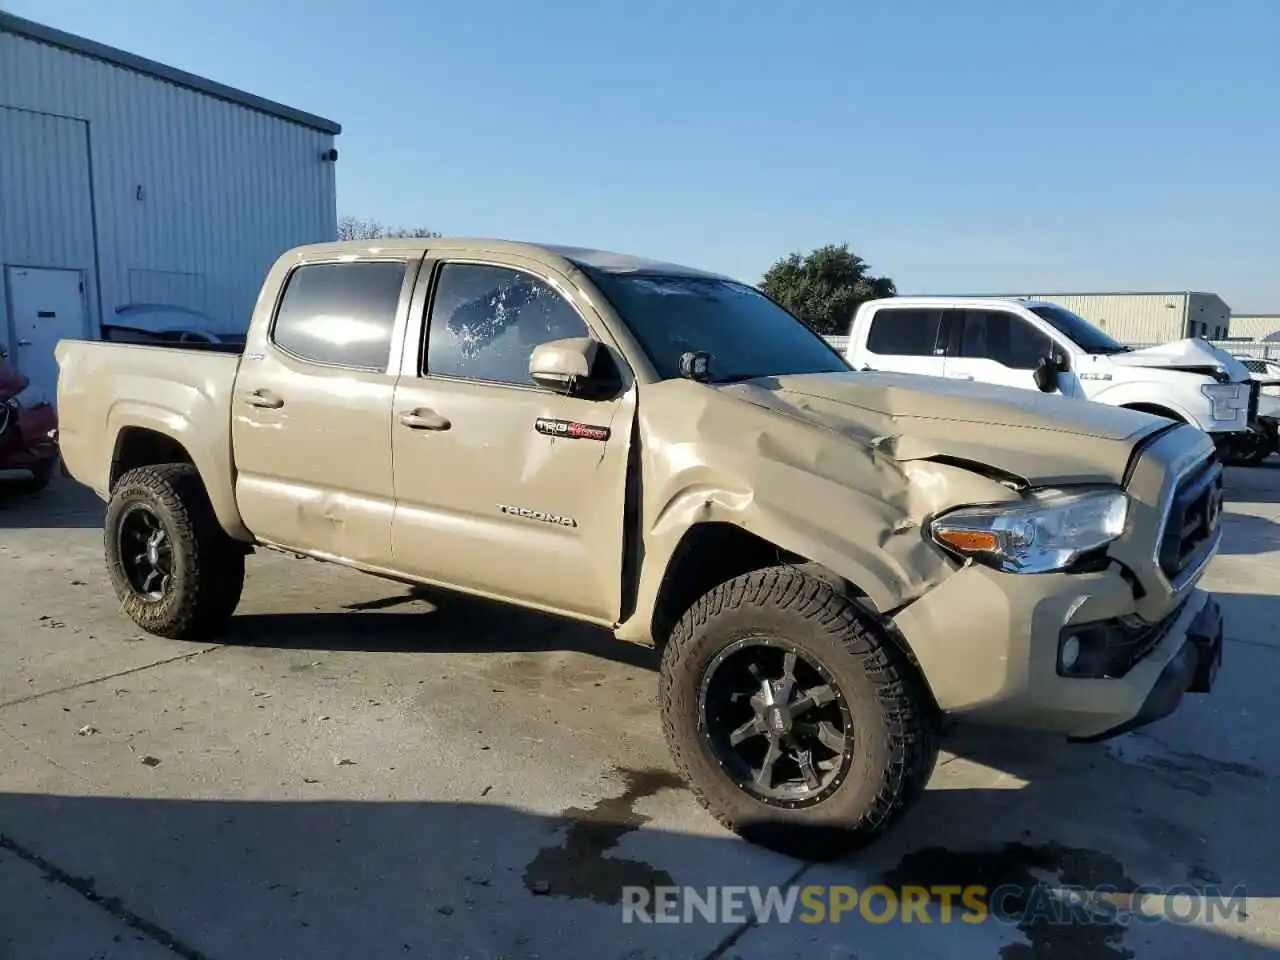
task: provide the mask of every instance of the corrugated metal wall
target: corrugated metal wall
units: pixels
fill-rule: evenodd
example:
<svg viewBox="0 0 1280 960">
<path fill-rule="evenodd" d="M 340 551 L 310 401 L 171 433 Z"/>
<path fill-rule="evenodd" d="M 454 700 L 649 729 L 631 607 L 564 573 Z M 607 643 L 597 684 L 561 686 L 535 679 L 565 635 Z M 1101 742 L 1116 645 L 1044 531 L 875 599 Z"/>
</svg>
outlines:
<svg viewBox="0 0 1280 960">
<path fill-rule="evenodd" d="M 92 192 L 88 154 L 88 127 L 84 121 L 0 106 L 0 343 L 13 348 L 11 324 L 7 321 L 3 266 L 48 267 L 81 270 L 86 281 L 86 301 L 91 314 L 96 310 L 94 282 L 94 258 Z"/>
<path fill-rule="evenodd" d="M 97 268 L 103 317 L 134 298 L 132 291 L 177 289 L 202 299 L 201 306 L 219 323 L 235 328 L 247 322 L 263 275 L 274 258 L 292 245 L 333 239 L 336 233 L 335 164 L 320 161 L 321 152 L 333 146 L 333 136 L 110 64 L 12 34 L 0 32 L 0 105 L 68 119 L 69 126 L 22 132 L 26 144 L 8 148 L 35 157 L 55 148 L 42 143 L 44 136 L 70 137 L 76 129 L 87 148 L 97 230 Z M 10 191 L 55 196 L 62 203 L 79 205 L 78 187 L 66 185 L 62 168 L 26 163 Z M 42 231 L 61 231 L 59 218 L 38 217 L 22 228 L 24 245 L 61 258 L 65 243 L 82 250 L 83 237 L 43 236 Z M 7 244 L 0 248 L 0 262 L 15 262 Z"/>
<path fill-rule="evenodd" d="M 1185 336 L 1198 336 L 1210 340 L 1223 339 L 1230 335 L 1230 308 L 1221 298 L 1213 294 L 1193 292 L 1190 297 Z"/>
<path fill-rule="evenodd" d="M 1028 293 L 1021 295 L 1059 304 L 1095 324 L 1111 336 L 1123 342 L 1168 342 L 1185 337 L 1183 324 L 1187 298 L 1182 294 L 1109 294 L 1101 295 L 1085 294 L 1077 295 Z"/>
<path fill-rule="evenodd" d="M 1263 341 L 1272 338 L 1280 338 L 1280 314 L 1262 314 L 1260 315 L 1232 315 L 1230 321 L 1230 334 L 1233 338 L 1242 337 L 1257 341 Z"/>
</svg>

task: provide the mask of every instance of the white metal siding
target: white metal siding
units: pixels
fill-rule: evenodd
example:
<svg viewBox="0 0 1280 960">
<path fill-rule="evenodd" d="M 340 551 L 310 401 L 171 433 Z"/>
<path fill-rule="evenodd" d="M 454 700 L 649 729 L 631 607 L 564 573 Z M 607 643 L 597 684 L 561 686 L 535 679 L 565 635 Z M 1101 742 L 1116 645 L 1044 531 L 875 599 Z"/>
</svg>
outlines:
<svg viewBox="0 0 1280 960">
<path fill-rule="evenodd" d="M 93 276 L 94 262 L 92 200 L 88 158 L 87 126 L 83 121 L 0 107 L 0 266 L 45 267 L 81 270 L 86 280 L 87 303 L 94 309 Z M 0 269 L 0 343 L 13 347 L 3 275 Z"/>
<path fill-rule="evenodd" d="M 1230 319 L 1230 337 L 1235 338 L 1248 338 L 1255 341 L 1263 341 L 1274 338 L 1280 340 L 1280 314 L 1270 314 L 1268 315 L 1232 315 Z"/>
<path fill-rule="evenodd" d="M 178 284 L 220 323 L 238 327 L 247 321 L 261 281 L 272 260 L 289 247 L 336 237 L 335 164 L 321 161 L 320 154 L 334 145 L 331 135 L 92 58 L 7 33 L 0 33 L 0 103 L 86 122 L 95 211 L 102 314 L 107 319 L 116 306 L 135 300 L 132 291 L 163 291 Z M 62 173 L 48 167 L 24 169 L 24 191 L 59 189 Z M 30 244 L 55 244 L 57 240 L 35 237 Z"/>
<path fill-rule="evenodd" d="M 1156 343 L 1173 341 L 1185 337 L 1183 321 L 1187 297 L 1182 294 L 1110 294 L 1102 295 L 1026 294 L 1031 298 L 1059 304 L 1095 324 L 1115 339 L 1128 343 Z"/>
<path fill-rule="evenodd" d="M 1199 293 L 1191 293 L 1187 319 L 1188 325 L 1185 336 L 1199 336 L 1209 340 L 1222 339 L 1229 336 L 1230 310 L 1226 303 L 1219 297 L 1213 294 Z"/>
</svg>

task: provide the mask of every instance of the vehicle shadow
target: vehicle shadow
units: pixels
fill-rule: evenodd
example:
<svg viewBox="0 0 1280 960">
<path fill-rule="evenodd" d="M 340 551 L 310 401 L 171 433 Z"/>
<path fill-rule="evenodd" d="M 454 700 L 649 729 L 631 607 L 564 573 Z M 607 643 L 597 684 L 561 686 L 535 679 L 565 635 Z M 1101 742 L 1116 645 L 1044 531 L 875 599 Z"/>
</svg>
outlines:
<svg viewBox="0 0 1280 960">
<path fill-rule="evenodd" d="M 1280 456 L 1273 456 L 1261 464 L 1253 467 L 1226 467 L 1225 486 L 1226 498 L 1230 501 L 1253 503 L 1280 503 Z"/>
<path fill-rule="evenodd" d="M 976 926 L 956 908 L 947 924 L 935 906 L 931 923 L 902 922 L 900 916 L 869 922 L 856 910 L 836 924 L 803 922 L 804 905 L 789 923 L 710 922 L 693 912 L 688 923 L 623 923 L 624 888 L 652 891 L 674 885 L 738 887 L 780 885 L 840 887 L 1019 884 L 1031 890 L 1049 873 L 1087 885 L 1117 881 L 1122 890 L 1140 880 L 1091 851 L 1028 845 L 1040 858 L 999 851 L 1005 871 L 978 857 L 945 863 L 919 845 L 886 871 L 874 866 L 883 856 L 807 868 L 724 835 L 678 834 L 650 825 L 649 798 L 681 788 L 669 771 L 618 771 L 611 797 L 549 817 L 496 802 L 376 802 L 334 798 L 282 801 L 208 800 L 0 793 L 0 953 L 11 958 L 135 954 L 113 945 L 127 939 L 136 952 L 161 943 L 182 957 L 431 957 L 700 958 L 716 956 L 797 956 L 881 960 L 912 955 L 1093 960 L 1197 956 L 1244 960 L 1274 955 L 1270 947 L 1237 939 L 1231 918 L 1209 928 L 1164 923 L 1142 927 L 1029 920 L 1016 897 L 995 905 L 1006 913 Z M 998 810 L 988 791 L 976 790 L 970 800 L 946 790 L 930 796 L 894 837 L 957 839 L 957 829 L 938 822 Z M 1249 903 L 1276 893 L 1274 872 L 1250 877 Z"/>
<path fill-rule="evenodd" d="M 657 656 L 652 648 L 618 640 L 607 630 L 479 598 L 421 586 L 411 586 L 405 593 L 347 605 L 342 612 L 254 613 L 235 615 L 220 642 L 245 646 L 300 650 L 447 653 L 481 653 L 559 651 L 578 652 L 631 666 L 657 671 Z"/>
<path fill-rule="evenodd" d="M 1246 515 L 1232 512 L 1223 514 L 1224 534 L 1218 553 L 1225 556 L 1252 556 L 1280 551 L 1280 523 L 1263 517 Z"/>
<path fill-rule="evenodd" d="M 55 476 L 46 489 L 36 494 L 21 493 L 0 485 L 0 530 L 35 529 L 92 529 L 102 527 L 104 505 L 89 488 L 63 477 Z"/>
</svg>

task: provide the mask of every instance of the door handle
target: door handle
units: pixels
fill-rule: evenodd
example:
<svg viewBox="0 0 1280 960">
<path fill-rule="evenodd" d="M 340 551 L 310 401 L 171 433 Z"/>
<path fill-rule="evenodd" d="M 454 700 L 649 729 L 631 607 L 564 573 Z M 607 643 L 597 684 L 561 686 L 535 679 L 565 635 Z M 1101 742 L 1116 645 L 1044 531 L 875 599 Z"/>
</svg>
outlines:
<svg viewBox="0 0 1280 960">
<path fill-rule="evenodd" d="M 245 395 L 244 402 L 248 405 L 254 407 L 268 409 L 279 409 L 285 404 L 283 399 L 266 390 L 256 390 Z"/>
<path fill-rule="evenodd" d="M 428 408 L 417 408 L 400 414 L 399 419 L 401 424 L 411 429 L 422 430 L 442 431 L 450 429 L 451 423 L 448 419 Z"/>
<path fill-rule="evenodd" d="M 25 339 L 20 339 L 16 342 L 19 347 L 28 346 L 32 346 L 32 341 Z"/>
<path fill-rule="evenodd" d="M 953 374 L 951 378 L 970 381 L 976 380 L 974 375 L 958 374 Z"/>
</svg>

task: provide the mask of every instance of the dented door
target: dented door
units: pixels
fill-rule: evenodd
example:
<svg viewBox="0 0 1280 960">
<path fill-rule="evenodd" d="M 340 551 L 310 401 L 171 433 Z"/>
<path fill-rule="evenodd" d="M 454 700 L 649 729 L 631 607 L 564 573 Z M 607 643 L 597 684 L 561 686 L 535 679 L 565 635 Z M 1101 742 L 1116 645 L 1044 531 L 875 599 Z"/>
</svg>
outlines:
<svg viewBox="0 0 1280 960">
<path fill-rule="evenodd" d="M 391 434 L 391 404 L 399 361 L 399 348 L 416 266 L 405 261 L 371 260 L 366 261 L 302 263 L 287 277 L 278 309 L 270 324 L 254 325 L 238 374 L 231 406 L 237 501 L 245 524 L 258 539 L 277 545 L 372 566 L 385 566 L 389 555 L 393 491 Z"/>
<path fill-rule="evenodd" d="M 590 311 L 565 279 L 511 259 L 483 263 L 454 261 L 437 264 L 421 360 L 403 374 L 395 393 L 392 422 L 396 503 L 392 527 L 393 566 L 406 573 L 475 593 L 493 595 L 603 623 L 616 621 L 621 603 L 624 498 L 635 389 L 620 380 L 616 397 L 597 400 L 566 396 L 535 385 L 528 378 L 528 359 L 538 342 L 591 335 Z"/>
</svg>

